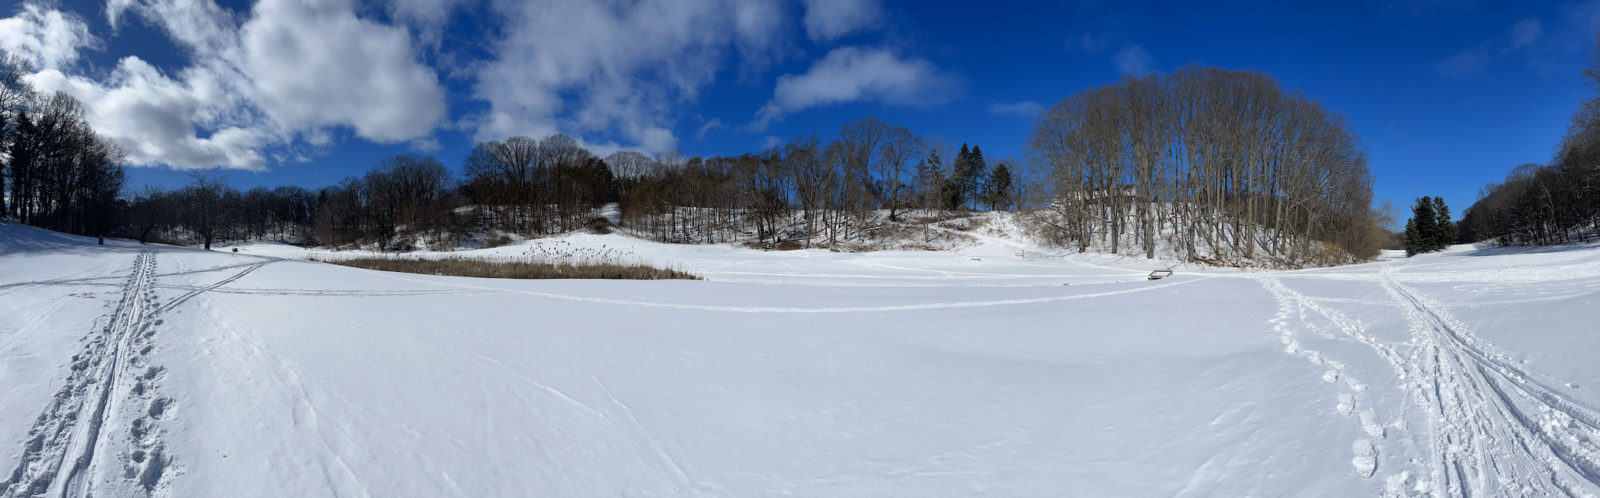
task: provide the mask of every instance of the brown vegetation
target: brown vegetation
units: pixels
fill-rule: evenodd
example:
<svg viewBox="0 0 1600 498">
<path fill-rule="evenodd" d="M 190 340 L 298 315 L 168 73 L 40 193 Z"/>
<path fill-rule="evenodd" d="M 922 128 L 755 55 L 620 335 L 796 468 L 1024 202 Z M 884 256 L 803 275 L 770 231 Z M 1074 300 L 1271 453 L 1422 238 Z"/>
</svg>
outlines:
<svg viewBox="0 0 1600 498">
<path fill-rule="evenodd" d="M 373 270 L 419 274 L 489 278 L 532 279 L 603 279 L 626 280 L 701 280 L 699 276 L 673 269 L 654 268 L 650 266 L 613 263 L 553 263 L 529 261 L 491 261 L 463 258 L 423 259 L 413 258 L 377 258 L 323 259 L 313 258 L 312 261 Z"/>
</svg>

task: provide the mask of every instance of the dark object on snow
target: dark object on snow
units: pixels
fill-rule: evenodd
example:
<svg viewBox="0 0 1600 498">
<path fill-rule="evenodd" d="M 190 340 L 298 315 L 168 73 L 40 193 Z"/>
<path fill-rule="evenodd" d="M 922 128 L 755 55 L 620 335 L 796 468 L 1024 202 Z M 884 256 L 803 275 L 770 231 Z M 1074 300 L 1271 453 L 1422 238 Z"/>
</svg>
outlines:
<svg viewBox="0 0 1600 498">
<path fill-rule="evenodd" d="M 232 248 L 232 252 L 236 253 L 240 251 L 239 250 L 238 248 Z"/>
<path fill-rule="evenodd" d="M 104 238 L 103 236 L 99 236 L 97 237 L 98 241 L 98 245 L 104 245 Z"/>
<path fill-rule="evenodd" d="M 591 219 L 586 223 L 586 227 L 590 233 L 599 234 L 607 234 L 611 233 L 611 223 L 606 217 L 596 217 Z"/>
<path fill-rule="evenodd" d="M 1151 272 L 1148 276 L 1148 280 L 1157 280 L 1165 278 L 1173 275 L 1173 271 L 1169 269 L 1167 270 L 1156 270 Z"/>
</svg>

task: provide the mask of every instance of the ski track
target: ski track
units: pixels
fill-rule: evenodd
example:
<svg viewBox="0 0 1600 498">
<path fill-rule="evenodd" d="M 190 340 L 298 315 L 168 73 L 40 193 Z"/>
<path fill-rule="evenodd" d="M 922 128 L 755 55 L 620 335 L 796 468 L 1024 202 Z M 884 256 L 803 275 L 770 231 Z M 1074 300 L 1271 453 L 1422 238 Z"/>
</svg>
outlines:
<svg viewBox="0 0 1600 498">
<path fill-rule="evenodd" d="M 153 319 L 155 254 L 147 251 L 136 256 L 131 273 L 125 278 L 122 295 L 102 323 L 84 338 L 84 347 L 73 357 L 67 381 L 34 422 L 15 468 L 2 484 L 0 497 L 36 496 L 90 496 L 103 467 L 114 457 L 125 458 L 125 486 L 130 489 L 140 485 L 147 494 L 157 491 L 167 467 L 167 457 L 161 454 L 160 432 L 153 422 L 170 415 L 172 400 L 155 395 L 153 384 L 163 370 L 149 365 L 147 358 L 153 347 L 149 342 L 161 321 Z M 119 431 L 127 424 L 128 432 Z"/>
<path fill-rule="evenodd" d="M 1310 297 L 1293 290 L 1274 277 L 1250 277 L 1274 295 L 1281 311 L 1269 321 L 1280 334 L 1286 352 L 1327 368 L 1322 378 L 1329 383 L 1344 382 L 1334 408 L 1342 416 L 1357 416 L 1362 434 L 1352 445 L 1352 465 L 1359 476 L 1370 479 L 1377 473 L 1384 441 L 1387 427 L 1406 429 L 1403 418 L 1386 424 L 1370 406 L 1364 386 L 1344 373 L 1344 364 L 1303 346 L 1297 332 L 1313 332 L 1327 338 L 1352 340 L 1365 345 L 1392 366 L 1409 400 L 1418 406 L 1427 422 L 1422 448 L 1406 442 L 1423 461 L 1413 460 L 1413 468 L 1394 471 L 1385 479 L 1384 496 L 1564 496 L 1593 497 L 1600 493 L 1600 410 L 1560 393 L 1547 378 L 1492 350 L 1441 305 L 1396 281 L 1392 263 L 1361 279 L 1340 275 L 1339 280 L 1364 281 L 1381 286 L 1391 302 Z M 1407 343 L 1387 343 L 1367 334 L 1363 323 L 1318 304 L 1333 302 L 1396 306 L 1402 309 L 1412 336 Z M 1335 327 L 1340 335 L 1329 334 L 1314 324 L 1313 314 Z"/>
<path fill-rule="evenodd" d="M 150 363 L 154 337 L 164 323 L 160 316 L 194 297 L 236 281 L 271 261 L 167 274 L 184 275 L 237 268 L 245 269 L 209 286 L 195 288 L 163 305 L 157 305 L 156 252 L 144 251 L 135 256 L 132 269 L 120 285 L 121 294 L 109 312 L 83 340 L 84 346 L 71 358 L 69 374 L 63 386 L 43 410 L 28 433 L 19 460 L 4 481 L 0 481 L 0 498 L 43 496 L 55 497 L 120 496 L 163 496 L 176 469 L 164 443 L 162 421 L 172 418 L 177 401 L 158 392 L 166 370 Z M 19 283 L 12 286 L 72 285 L 118 277 L 94 277 Z"/>
<path fill-rule="evenodd" d="M 1429 412 L 1431 430 L 1431 452 L 1426 486 L 1434 496 L 1595 496 L 1600 490 L 1600 411 L 1562 394 L 1537 379 L 1544 376 L 1520 366 L 1502 354 L 1493 351 L 1438 304 L 1392 279 L 1393 267 L 1385 267 L 1378 277 L 1387 294 L 1405 306 L 1415 346 L 1407 359 L 1408 387 L 1413 400 Z"/>
</svg>

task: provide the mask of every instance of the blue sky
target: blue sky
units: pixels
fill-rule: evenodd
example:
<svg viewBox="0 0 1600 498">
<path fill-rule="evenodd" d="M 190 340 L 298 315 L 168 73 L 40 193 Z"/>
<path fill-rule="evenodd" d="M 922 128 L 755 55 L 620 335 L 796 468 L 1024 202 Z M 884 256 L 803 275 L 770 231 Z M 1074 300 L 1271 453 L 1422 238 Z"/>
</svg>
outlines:
<svg viewBox="0 0 1600 498">
<path fill-rule="evenodd" d="M 66 1 L 10 5 L 1 12 L 0 47 L 32 59 L 36 87 L 70 92 L 85 102 L 92 125 L 129 149 L 134 184 L 181 185 L 191 170 L 220 167 L 234 186 L 326 185 L 363 172 L 383 156 L 409 152 L 432 154 L 456 168 L 475 140 L 559 132 L 575 136 L 600 154 L 621 148 L 708 156 L 757 151 L 769 142 L 812 133 L 831 139 L 843 123 L 871 114 L 952 143 L 978 143 L 990 159 L 1021 154 L 1034 112 L 1080 90 L 1114 82 L 1123 72 L 1167 71 L 1190 63 L 1262 71 L 1348 118 L 1368 153 L 1377 197 L 1402 207 L 1417 195 L 1442 195 L 1459 215 L 1486 182 L 1499 180 L 1517 164 L 1548 161 L 1575 105 L 1592 94 L 1580 79 L 1600 23 L 1600 2 L 1457 2 L 1426 0 L 1391 2 L 1146 2 L 1016 3 L 730 0 L 592 2 L 579 0 L 491 1 L 460 0 L 193 2 L 170 0 Z"/>
</svg>

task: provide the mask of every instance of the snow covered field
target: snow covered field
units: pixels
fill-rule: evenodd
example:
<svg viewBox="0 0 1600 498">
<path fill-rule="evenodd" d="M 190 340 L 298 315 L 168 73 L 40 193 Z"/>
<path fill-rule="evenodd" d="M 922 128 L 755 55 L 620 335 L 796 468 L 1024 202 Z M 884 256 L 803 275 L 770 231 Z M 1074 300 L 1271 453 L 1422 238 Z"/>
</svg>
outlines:
<svg viewBox="0 0 1600 498">
<path fill-rule="evenodd" d="M 696 272 L 709 281 L 509 281 L 383 273 L 302 261 L 313 254 L 291 246 L 252 244 L 235 254 L 82 239 L 0 223 L 0 485 L 4 495 L 189 496 L 1149 496 L 1600 495 L 1600 246 L 1531 250 L 1456 248 L 1451 252 L 1352 266 L 1282 273 L 1184 269 L 1164 281 L 1142 279 L 1155 265 L 1138 259 L 1060 254 L 995 239 L 961 252 L 762 252 L 722 246 L 670 246 L 616 236 L 577 235 L 482 251 L 484 257 L 522 257 L 531 251 L 604 252 Z"/>
</svg>

